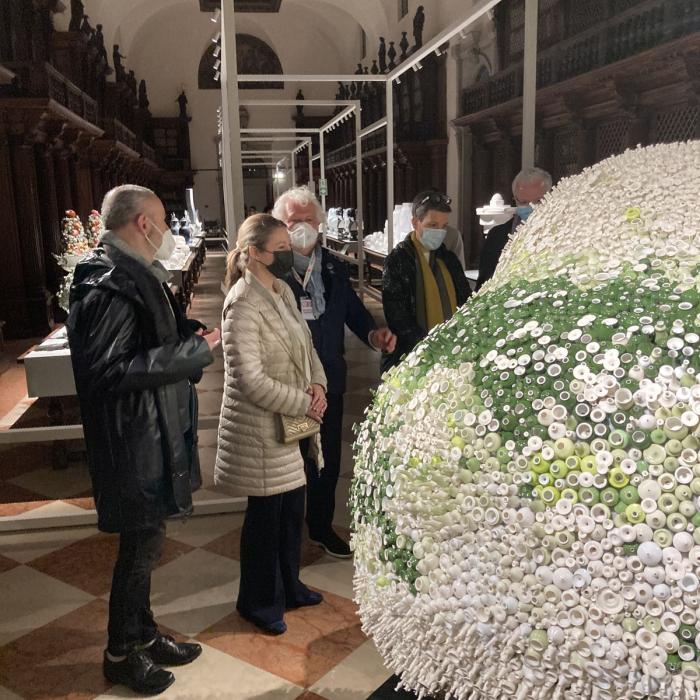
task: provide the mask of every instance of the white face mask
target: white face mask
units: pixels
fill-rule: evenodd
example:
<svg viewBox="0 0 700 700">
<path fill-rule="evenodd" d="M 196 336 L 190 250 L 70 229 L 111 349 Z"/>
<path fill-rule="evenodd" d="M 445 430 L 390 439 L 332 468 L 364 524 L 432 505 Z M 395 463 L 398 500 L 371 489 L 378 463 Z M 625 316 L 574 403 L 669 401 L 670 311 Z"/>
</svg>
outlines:
<svg viewBox="0 0 700 700">
<path fill-rule="evenodd" d="M 155 246 L 147 235 L 146 239 L 151 246 L 155 251 L 155 258 L 162 261 L 166 261 L 169 260 L 176 247 L 176 243 L 171 231 L 168 227 L 162 232 L 153 222 L 149 220 L 149 223 L 162 235 L 162 241 L 159 247 Z"/>
<path fill-rule="evenodd" d="M 309 248 L 317 242 L 319 234 L 317 229 L 315 229 L 309 222 L 301 222 L 294 225 L 290 230 L 290 235 L 292 247 L 298 250 L 304 250 Z"/>
</svg>

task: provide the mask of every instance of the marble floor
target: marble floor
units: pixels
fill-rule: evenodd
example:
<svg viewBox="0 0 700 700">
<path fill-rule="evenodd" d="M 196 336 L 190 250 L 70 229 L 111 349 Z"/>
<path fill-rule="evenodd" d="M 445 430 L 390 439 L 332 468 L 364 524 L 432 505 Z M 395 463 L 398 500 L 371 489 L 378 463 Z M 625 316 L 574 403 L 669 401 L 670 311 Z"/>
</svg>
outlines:
<svg viewBox="0 0 700 700">
<path fill-rule="evenodd" d="M 304 541 L 302 580 L 325 595 L 322 605 L 288 613 L 288 632 L 280 637 L 264 637 L 234 612 L 239 574 L 238 550 L 242 513 L 231 513 L 193 517 L 187 523 L 169 522 L 165 550 L 153 577 L 153 607 L 162 628 L 182 640 L 195 639 L 204 646 L 204 654 L 196 663 L 176 671 L 177 682 L 161 697 L 188 699 L 243 699 L 364 700 L 390 676 L 370 640 L 363 635 L 352 598 L 352 562 L 333 559 L 309 542 Z M 59 527 L 0 533 L 0 700 L 87 700 L 135 696 L 122 687 L 112 687 L 101 675 L 109 585 L 117 543 L 116 537 L 98 533 L 92 524 L 81 527 L 60 527 L 61 523 L 90 522 L 93 510 L 85 466 L 78 443 L 67 469 L 55 471 L 51 463 L 51 444 L 0 448 L 0 521 L 11 519 L 14 527 L 32 527 L 31 519 L 46 518 Z M 350 516 L 347 504 L 352 468 L 352 425 L 360 421 L 378 379 L 378 356 L 355 337 L 347 335 L 349 379 L 343 435 L 344 450 L 337 496 L 336 525 L 347 536 Z M 211 253 L 199 283 L 190 315 L 218 325 L 222 299 L 220 287 L 224 256 Z M 220 355 L 200 384 L 200 415 L 217 415 L 220 402 L 223 367 Z M 199 505 L 221 498 L 212 483 L 216 431 L 203 430 L 200 439 L 205 486 L 196 498 Z M 23 420 L 43 415 L 44 408 L 26 398 L 20 374 L 12 367 L 12 388 L 15 400 L 4 426 Z M 0 397 L 8 378 L 3 372 L 0 376 Z M 378 315 L 377 304 L 367 304 Z"/>
</svg>

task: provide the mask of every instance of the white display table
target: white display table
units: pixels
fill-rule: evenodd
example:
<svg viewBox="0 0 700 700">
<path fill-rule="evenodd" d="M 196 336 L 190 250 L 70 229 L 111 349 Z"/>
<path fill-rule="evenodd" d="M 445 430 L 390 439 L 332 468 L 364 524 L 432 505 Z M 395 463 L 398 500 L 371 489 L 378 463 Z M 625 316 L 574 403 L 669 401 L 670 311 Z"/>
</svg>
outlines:
<svg viewBox="0 0 700 700">
<path fill-rule="evenodd" d="M 31 398 L 68 396 L 76 395 L 76 391 L 70 354 L 65 327 L 62 327 L 47 337 L 44 341 L 20 358 L 25 367 L 28 394 Z"/>
</svg>

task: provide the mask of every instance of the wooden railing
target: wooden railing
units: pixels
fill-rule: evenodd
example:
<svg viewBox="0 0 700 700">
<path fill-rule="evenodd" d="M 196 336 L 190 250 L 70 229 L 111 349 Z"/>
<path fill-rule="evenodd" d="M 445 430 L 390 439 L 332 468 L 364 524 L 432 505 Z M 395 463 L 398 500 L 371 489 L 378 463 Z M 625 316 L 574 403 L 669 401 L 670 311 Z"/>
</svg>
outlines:
<svg viewBox="0 0 700 700">
<path fill-rule="evenodd" d="M 157 164 L 157 154 L 154 148 L 144 142 L 141 147 L 141 152 L 144 158 L 153 162 Z"/>
<path fill-rule="evenodd" d="M 97 124 L 97 102 L 85 93 L 47 62 L 44 66 L 49 98 L 55 101 L 92 124 Z"/>
<path fill-rule="evenodd" d="M 121 143 L 126 146 L 136 151 L 138 150 L 137 138 L 135 134 L 116 118 L 110 118 L 102 120 L 102 127 L 105 132 L 105 137 Z"/>
<path fill-rule="evenodd" d="M 617 0 L 569 0 L 580 4 L 594 4 L 603 10 L 599 13 L 599 22 L 589 29 L 565 39 L 538 54 L 537 67 L 537 88 L 545 87 L 635 55 L 658 45 L 700 30 L 700 3 L 695 0 L 646 0 L 631 7 Z M 472 114 L 522 96 L 523 63 L 521 61 L 487 79 L 464 90 L 462 94 L 461 110 L 463 115 Z"/>
</svg>

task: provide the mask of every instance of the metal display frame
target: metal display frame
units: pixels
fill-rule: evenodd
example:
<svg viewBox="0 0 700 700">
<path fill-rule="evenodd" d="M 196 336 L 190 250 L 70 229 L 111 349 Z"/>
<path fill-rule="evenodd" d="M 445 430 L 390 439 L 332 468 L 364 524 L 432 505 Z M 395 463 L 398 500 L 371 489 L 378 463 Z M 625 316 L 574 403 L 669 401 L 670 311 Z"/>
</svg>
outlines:
<svg viewBox="0 0 700 700">
<path fill-rule="evenodd" d="M 360 125 L 360 100 L 241 100 L 240 105 L 257 106 L 346 106 L 343 110 L 318 129 L 304 128 L 274 128 L 240 129 L 245 138 L 250 134 L 269 134 L 270 140 L 277 139 L 283 134 L 298 135 L 318 134 L 319 138 L 319 153 L 313 156 L 310 137 L 290 151 L 293 175 L 295 183 L 294 157 L 299 151 L 308 148 L 309 156 L 309 187 L 315 191 L 313 176 L 313 161 L 320 160 L 320 178 L 325 181 L 325 159 L 324 134 L 341 121 L 354 115 L 355 123 L 357 202 L 356 208 L 358 235 L 359 292 L 361 296 L 365 293 L 363 270 L 364 230 L 362 215 L 362 138 L 382 128 L 386 129 L 387 215 L 388 253 L 394 248 L 393 212 L 395 204 L 394 159 L 394 110 L 393 87 L 407 71 L 422 69 L 421 61 L 434 52 L 439 56 L 443 45 L 457 35 L 465 38 L 467 28 L 498 5 L 501 0 L 481 0 L 473 5 L 465 17 L 446 28 L 387 74 L 378 75 L 368 74 L 337 75 L 305 74 L 260 75 L 244 74 L 235 76 L 238 83 L 293 82 L 297 83 L 336 82 L 384 82 L 386 91 L 386 116 L 362 129 Z M 538 0 L 525 0 L 525 27 L 522 148 L 521 168 L 534 166 L 535 139 Z M 222 61 L 228 64 L 229 75 L 236 70 L 236 59 L 223 49 Z M 222 12 L 236 13 L 223 1 Z M 224 133 L 223 137 L 236 140 L 240 135 Z M 325 195 L 321 195 L 321 202 L 325 213 L 326 209 Z M 326 243 L 326 228 L 324 224 L 323 239 Z"/>
</svg>

